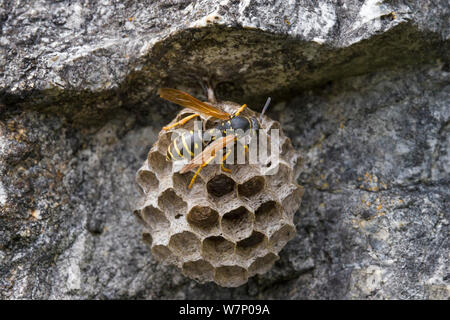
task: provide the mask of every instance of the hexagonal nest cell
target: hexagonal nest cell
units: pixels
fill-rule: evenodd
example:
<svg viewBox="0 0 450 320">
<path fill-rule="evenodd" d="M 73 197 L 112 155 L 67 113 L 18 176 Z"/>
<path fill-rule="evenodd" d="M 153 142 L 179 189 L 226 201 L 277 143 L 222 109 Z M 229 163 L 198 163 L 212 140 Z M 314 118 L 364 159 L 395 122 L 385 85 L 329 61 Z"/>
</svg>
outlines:
<svg viewBox="0 0 450 320">
<path fill-rule="evenodd" d="M 166 152 L 173 132 L 160 132 L 158 139 L 149 152 L 147 159 L 136 175 L 136 181 L 140 188 L 142 195 L 134 213 L 144 226 L 143 240 L 151 249 L 152 255 L 160 262 L 177 265 L 184 275 L 201 283 L 212 281 L 223 287 L 236 287 L 246 283 L 249 277 L 267 272 L 279 258 L 278 254 L 288 241 L 295 236 L 294 214 L 299 208 L 304 189 L 296 183 L 295 179 L 298 175 L 300 157 L 293 148 L 290 140 L 279 130 L 280 151 L 279 158 L 274 158 L 274 151 L 264 163 L 248 164 L 248 152 L 245 164 L 225 164 L 226 168 L 231 169 L 231 173 L 222 170 L 220 164 L 212 163 L 206 166 L 200 173 L 192 188 L 187 188 L 195 171 L 181 174 L 173 162 L 166 160 Z M 265 135 L 270 135 L 269 129 L 280 128 L 279 123 L 264 116 L 260 126 Z M 220 102 L 216 107 L 231 113 L 241 106 L 231 102 Z M 241 115 L 259 118 L 259 114 L 247 108 Z M 189 109 L 183 109 L 172 122 L 182 119 L 182 115 L 193 114 Z M 213 118 L 203 119 L 203 126 L 211 125 Z M 182 127 L 193 128 L 192 119 Z"/>
</svg>

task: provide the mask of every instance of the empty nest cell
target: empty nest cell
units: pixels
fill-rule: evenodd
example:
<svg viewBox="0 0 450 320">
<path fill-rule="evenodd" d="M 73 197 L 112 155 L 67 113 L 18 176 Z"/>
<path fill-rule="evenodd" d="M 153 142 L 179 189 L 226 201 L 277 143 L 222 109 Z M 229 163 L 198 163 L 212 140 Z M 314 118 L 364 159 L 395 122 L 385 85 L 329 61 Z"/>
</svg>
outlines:
<svg viewBox="0 0 450 320">
<path fill-rule="evenodd" d="M 291 181 L 292 181 L 293 175 L 292 170 L 287 163 L 284 163 L 281 159 L 278 164 L 272 164 L 272 166 L 266 171 L 268 184 L 273 188 L 276 189 L 280 188 L 287 183 Z"/>
<path fill-rule="evenodd" d="M 172 132 L 170 131 L 161 131 L 158 138 L 157 150 L 162 154 L 165 154 L 167 150 L 168 147 L 172 141 Z"/>
<path fill-rule="evenodd" d="M 150 227 L 150 229 L 155 231 L 162 230 L 166 229 L 170 227 L 170 223 L 162 211 L 155 207 L 150 205 L 151 206 L 146 206 L 143 210 L 143 219 L 146 224 Z"/>
<path fill-rule="evenodd" d="M 248 259 L 252 257 L 257 256 L 263 249 L 267 247 L 267 237 L 263 234 L 254 230 L 251 236 L 238 242 L 236 248 L 236 254 L 244 258 Z"/>
<path fill-rule="evenodd" d="M 247 163 L 245 164 L 238 164 L 230 165 L 229 167 L 232 171 L 232 177 L 236 183 L 241 184 L 251 179 L 251 178 L 260 174 L 260 170 L 255 165 L 251 165 Z"/>
<path fill-rule="evenodd" d="M 260 205 L 260 206 L 255 212 L 255 227 L 259 230 L 269 230 L 278 224 L 281 218 L 281 209 L 280 205 L 276 202 L 271 200 Z"/>
<path fill-rule="evenodd" d="M 249 276 L 252 276 L 258 274 L 263 274 L 270 270 L 275 262 L 279 259 L 278 255 L 277 255 L 273 253 L 268 253 L 268 254 L 262 257 L 258 257 L 250 266 L 248 270 Z"/>
<path fill-rule="evenodd" d="M 214 227 L 218 227 L 219 215 L 217 211 L 213 209 L 208 206 L 204 206 L 196 205 L 190 210 L 187 216 L 187 220 L 190 225 L 198 229 L 206 231 L 213 229 Z"/>
<path fill-rule="evenodd" d="M 200 249 L 201 243 L 198 237 L 194 233 L 187 231 L 183 231 L 183 232 L 172 235 L 169 242 L 169 247 L 177 256 L 186 258 L 189 257 L 194 256 L 200 253 Z"/>
<path fill-rule="evenodd" d="M 217 268 L 215 273 L 214 280 L 217 284 L 227 287 L 237 287 L 247 282 L 248 278 L 247 272 L 244 268 L 237 266 L 222 266 Z"/>
<path fill-rule="evenodd" d="M 231 259 L 234 253 L 235 249 L 235 245 L 233 242 L 229 241 L 224 238 L 220 236 L 212 236 L 204 239 L 202 247 L 202 256 L 207 260 L 214 264 L 223 263 Z"/>
<path fill-rule="evenodd" d="M 149 165 L 157 174 L 162 176 L 163 175 L 168 173 L 171 162 L 167 161 L 165 156 L 159 152 L 155 150 L 154 151 L 150 151 L 148 155 L 148 161 Z"/>
<path fill-rule="evenodd" d="M 241 196 L 249 198 L 259 193 L 264 189 L 265 181 L 264 177 L 260 176 L 256 176 L 241 184 L 238 187 L 238 194 Z"/>
<path fill-rule="evenodd" d="M 231 239 L 238 241 L 250 236 L 251 232 L 253 228 L 253 218 L 251 214 L 245 207 L 241 206 L 239 208 L 235 209 L 224 214 L 221 221 L 222 232 L 226 235 Z"/>
<path fill-rule="evenodd" d="M 191 278 L 196 280 L 201 283 L 213 280 L 214 274 L 214 267 L 207 261 L 200 259 L 201 260 L 191 261 L 185 262 L 182 267 L 182 273 Z"/>
<path fill-rule="evenodd" d="M 146 170 L 139 170 L 136 177 L 136 181 L 142 189 L 144 193 L 156 192 L 158 188 L 159 184 L 158 180 L 156 176 L 153 172 Z"/>
<path fill-rule="evenodd" d="M 232 192 L 234 189 L 235 185 L 235 181 L 229 177 L 223 174 L 219 174 L 221 175 L 216 176 L 207 182 L 207 190 L 209 194 L 214 196 L 215 197 L 221 197 Z"/>
<path fill-rule="evenodd" d="M 180 214 L 183 215 L 187 209 L 187 205 L 185 201 L 180 197 L 176 193 L 171 187 L 162 193 L 158 198 L 158 206 L 165 212 L 170 216 L 175 217 Z"/>
</svg>

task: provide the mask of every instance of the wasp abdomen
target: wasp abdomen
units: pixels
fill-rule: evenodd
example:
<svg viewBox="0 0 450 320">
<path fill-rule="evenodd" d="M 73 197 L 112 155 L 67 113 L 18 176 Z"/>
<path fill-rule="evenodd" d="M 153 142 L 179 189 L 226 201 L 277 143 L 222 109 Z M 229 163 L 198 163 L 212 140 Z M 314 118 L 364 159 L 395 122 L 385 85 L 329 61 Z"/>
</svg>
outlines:
<svg viewBox="0 0 450 320">
<path fill-rule="evenodd" d="M 203 133 L 199 130 L 195 131 L 185 132 L 175 138 L 169 146 L 167 152 L 166 156 L 167 160 L 172 160 L 193 159 L 194 155 L 200 152 L 203 143 L 202 134 Z"/>
</svg>

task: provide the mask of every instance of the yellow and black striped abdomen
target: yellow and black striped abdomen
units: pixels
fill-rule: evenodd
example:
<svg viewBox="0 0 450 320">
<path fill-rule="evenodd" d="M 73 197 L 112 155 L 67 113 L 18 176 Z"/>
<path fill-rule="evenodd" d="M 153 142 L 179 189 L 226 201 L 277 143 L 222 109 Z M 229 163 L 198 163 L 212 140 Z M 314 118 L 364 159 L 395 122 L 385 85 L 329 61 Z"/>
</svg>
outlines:
<svg viewBox="0 0 450 320">
<path fill-rule="evenodd" d="M 175 138 L 169 146 L 167 152 L 166 156 L 167 160 L 173 160 L 192 159 L 196 154 L 200 153 L 202 145 L 202 134 L 200 130 L 195 131 L 185 132 Z"/>
</svg>

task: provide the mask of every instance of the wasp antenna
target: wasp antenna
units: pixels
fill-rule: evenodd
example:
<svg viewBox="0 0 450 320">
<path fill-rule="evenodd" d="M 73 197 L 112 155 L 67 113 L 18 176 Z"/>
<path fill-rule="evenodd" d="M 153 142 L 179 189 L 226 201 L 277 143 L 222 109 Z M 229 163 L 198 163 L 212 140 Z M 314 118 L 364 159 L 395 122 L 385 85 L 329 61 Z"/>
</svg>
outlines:
<svg viewBox="0 0 450 320">
<path fill-rule="evenodd" d="M 268 108 L 271 101 L 271 99 L 269 96 L 264 106 L 260 116 L 260 123 L 262 120 L 262 118 L 267 109 Z"/>
</svg>

